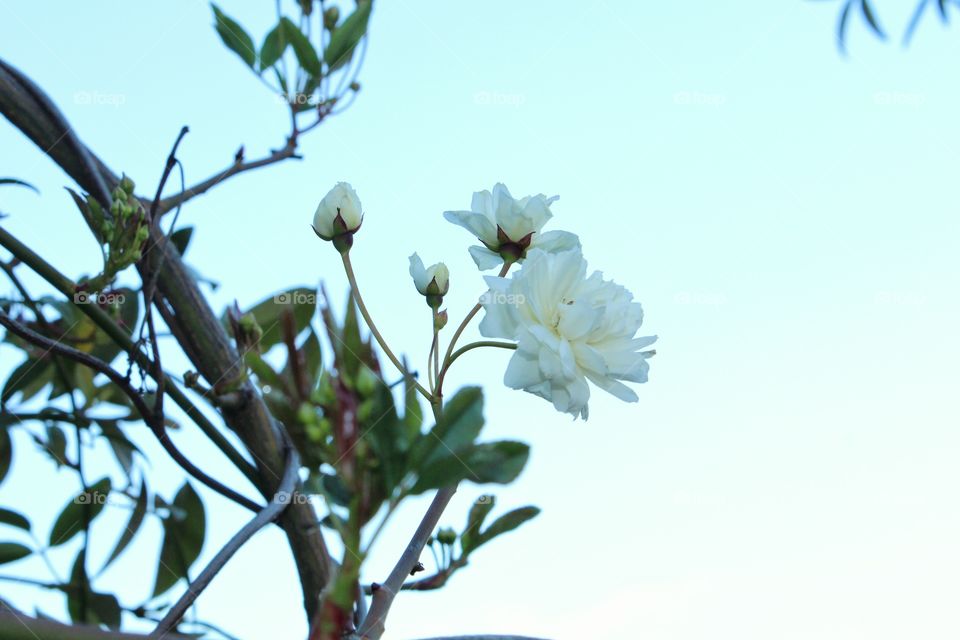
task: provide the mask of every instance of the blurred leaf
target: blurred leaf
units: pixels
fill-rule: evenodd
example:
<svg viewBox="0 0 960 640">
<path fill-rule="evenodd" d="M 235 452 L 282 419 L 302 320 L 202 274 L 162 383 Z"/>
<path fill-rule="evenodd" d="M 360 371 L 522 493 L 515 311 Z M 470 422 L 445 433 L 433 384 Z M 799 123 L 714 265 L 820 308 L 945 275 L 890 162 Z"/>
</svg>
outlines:
<svg viewBox="0 0 960 640">
<path fill-rule="evenodd" d="M 371 0 L 359 0 L 355 10 L 333 33 L 324 53 L 325 59 L 331 72 L 349 62 L 356 46 L 364 36 L 366 32 L 371 12 L 372 4 Z"/>
<path fill-rule="evenodd" d="M 342 481 L 340 477 L 330 474 L 322 474 L 321 478 L 323 493 L 331 498 L 335 505 L 348 507 L 352 498 L 352 494 Z"/>
<path fill-rule="evenodd" d="M 447 457 L 474 442 L 479 435 L 484 423 L 483 414 L 483 397 L 481 387 L 465 387 L 457 392 L 444 406 L 441 419 L 426 435 L 422 436 L 414 446 L 411 459 L 411 467 L 416 468 L 427 465 L 436 460 Z"/>
<path fill-rule="evenodd" d="M 849 18 L 854 0 L 847 0 L 841 12 L 838 22 L 837 31 L 837 42 L 841 52 L 845 52 L 846 33 L 849 21 Z"/>
<path fill-rule="evenodd" d="M 216 22 L 215 27 L 223 42 L 227 47 L 238 55 L 249 67 L 253 68 L 257 57 L 257 53 L 252 38 L 239 24 L 220 10 L 216 4 L 211 3 Z"/>
<path fill-rule="evenodd" d="M 18 179 L 10 178 L 0 178 L 0 185 L 13 185 L 25 187 L 39 194 L 39 190 L 32 185 L 24 181 Z"/>
<path fill-rule="evenodd" d="M 50 362 L 33 358 L 28 358 L 9 375 L 0 395 L 0 404 L 6 404 L 19 390 L 21 394 L 20 403 L 26 402 L 42 390 L 46 385 L 52 381 L 53 373 L 53 366 Z"/>
<path fill-rule="evenodd" d="M 249 310 L 264 333 L 260 341 L 262 353 L 268 351 L 270 347 L 283 341 L 283 335 L 281 321 L 281 316 L 284 311 L 289 310 L 293 312 L 297 335 L 301 332 L 310 324 L 316 309 L 316 290 L 303 287 L 298 287 L 274 295 L 262 301 Z"/>
<path fill-rule="evenodd" d="M 283 17 L 280 22 L 284 24 L 284 35 L 288 38 L 296 56 L 301 68 L 308 72 L 312 76 L 317 76 L 321 75 L 322 71 L 321 63 L 316 50 L 303 32 L 291 21 L 287 18 Z"/>
<path fill-rule="evenodd" d="M 523 443 L 511 441 L 500 441 L 473 445 L 444 457 L 440 457 L 419 468 L 419 478 L 410 493 L 417 494 L 429 490 L 453 485 L 464 480 L 480 484 L 491 483 L 506 484 L 513 481 L 521 472 L 529 456 L 529 446 Z"/>
<path fill-rule="evenodd" d="M 28 519 L 18 512 L 8 509 L 0 507 L 0 523 L 6 524 L 12 526 L 28 531 L 31 531 L 31 525 Z"/>
<path fill-rule="evenodd" d="M 129 479 L 130 479 L 134 466 L 134 452 L 144 457 L 142 451 L 132 442 L 127 438 L 123 431 L 119 426 L 116 420 L 99 419 L 97 422 L 101 428 L 102 434 L 107 440 L 115 457 Z"/>
<path fill-rule="evenodd" d="M 865 18 L 868 24 L 879 38 L 884 39 L 886 38 L 886 34 L 880 25 L 870 0 L 861 0 L 861 7 Z"/>
<path fill-rule="evenodd" d="M 268 68 L 272 67 L 282 56 L 290 42 L 290 38 L 286 33 L 290 21 L 286 18 L 282 18 L 278 23 L 267 35 L 261 48 L 260 57 L 260 63 L 259 67 L 261 72 Z"/>
<path fill-rule="evenodd" d="M 147 511 L 147 507 L 148 491 L 145 482 L 141 480 L 135 505 L 130 518 L 125 526 L 119 539 L 114 549 L 101 570 L 102 573 L 111 563 L 119 557 L 131 542 L 142 524 Z"/>
<path fill-rule="evenodd" d="M 90 611 L 97 622 L 106 626 L 110 629 L 116 630 L 120 628 L 122 611 L 116 596 L 111 594 L 97 593 L 91 593 L 89 599 L 89 605 Z"/>
<path fill-rule="evenodd" d="M 471 547 L 474 549 L 496 537 L 515 529 L 539 514 L 541 510 L 533 506 L 526 506 L 509 512 L 493 521 L 489 527 L 479 534 L 475 544 Z"/>
<path fill-rule="evenodd" d="M 107 476 L 88 487 L 87 492 L 81 492 L 68 503 L 61 512 L 53 526 L 49 538 L 49 546 L 54 547 L 65 543 L 84 530 L 84 522 L 88 513 L 91 523 L 105 506 L 111 489 L 111 481 Z"/>
<path fill-rule="evenodd" d="M 10 437 L 8 428 L 5 426 L 0 427 L 0 483 L 2 483 L 9 471 L 12 461 L 13 454 L 12 445 L 12 441 Z"/>
<path fill-rule="evenodd" d="M 58 467 L 65 466 L 67 459 L 66 454 L 67 440 L 64 431 L 59 427 L 55 425 L 49 425 L 45 428 L 47 437 L 44 449 L 54 461 Z"/>
<path fill-rule="evenodd" d="M 194 231 L 194 227 L 188 226 L 177 230 L 170 235 L 170 240 L 181 256 L 184 256 Z"/>
<path fill-rule="evenodd" d="M 460 537 L 463 555 L 466 555 L 479 544 L 474 541 L 479 538 L 481 527 L 486 517 L 495 505 L 495 498 L 491 495 L 483 495 L 474 503 L 469 512 L 466 526 Z"/>
<path fill-rule="evenodd" d="M 4 564 L 17 561 L 32 554 L 33 553 L 31 549 L 19 543 L 5 542 L 0 542 L 0 564 Z"/>
<path fill-rule="evenodd" d="M 159 560 L 156 580 L 152 598 L 160 595 L 168 590 L 182 578 L 186 578 L 190 567 L 196 560 L 201 551 L 205 535 L 206 518 L 203 503 L 189 483 L 185 483 L 176 496 L 171 506 L 171 514 L 164 522 L 164 537 Z"/>
</svg>

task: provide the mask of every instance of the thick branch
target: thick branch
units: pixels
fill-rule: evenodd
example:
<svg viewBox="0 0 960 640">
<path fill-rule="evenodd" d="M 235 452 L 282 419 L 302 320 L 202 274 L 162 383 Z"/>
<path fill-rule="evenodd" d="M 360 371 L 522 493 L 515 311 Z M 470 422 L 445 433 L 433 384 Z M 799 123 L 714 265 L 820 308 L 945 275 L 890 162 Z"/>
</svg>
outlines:
<svg viewBox="0 0 960 640">
<path fill-rule="evenodd" d="M 212 386 L 223 380 L 242 380 L 246 369 L 176 249 L 163 236 L 154 231 L 148 240 L 163 256 L 158 282 L 161 304 L 168 304 L 170 328 L 197 370 Z M 4 72 L 0 77 L 0 111 L 47 153 L 83 188 L 96 196 L 105 192 L 108 200 L 110 190 L 117 185 L 117 177 L 81 144 L 77 147 L 58 144 L 64 135 L 55 118 L 39 106 L 36 86 L 29 90 L 10 73 L 8 65 L 0 63 Z M 257 462 L 260 489 L 264 496 L 272 496 L 283 472 L 282 445 L 275 434 L 266 405 L 249 381 L 239 384 L 238 393 L 248 400 L 240 406 L 223 408 L 223 419 L 244 443 Z M 316 513 L 310 503 L 297 503 L 285 510 L 281 520 L 296 560 L 304 598 L 304 606 L 311 621 L 317 611 L 321 594 L 329 581 L 331 560 L 321 534 Z M 230 176 L 222 174 L 199 186 L 205 190 Z M 245 163 L 240 162 L 241 167 L 226 170 L 234 176 Z M 267 164 L 261 162 L 244 170 Z M 99 169 L 91 175 L 90 166 Z"/>
<path fill-rule="evenodd" d="M 147 636 L 113 631 L 104 631 L 96 627 L 77 625 L 67 625 L 48 620 L 40 620 L 14 610 L 0 602 L 0 639 L 9 640 L 146 640 Z M 186 636 L 178 635 L 167 635 L 164 640 L 185 640 Z"/>
</svg>

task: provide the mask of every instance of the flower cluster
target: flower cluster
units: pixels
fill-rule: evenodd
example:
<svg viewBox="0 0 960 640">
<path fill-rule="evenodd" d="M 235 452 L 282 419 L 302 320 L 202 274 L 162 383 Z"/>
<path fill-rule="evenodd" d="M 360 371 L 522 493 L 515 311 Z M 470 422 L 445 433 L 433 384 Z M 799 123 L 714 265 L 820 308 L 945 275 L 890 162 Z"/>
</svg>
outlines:
<svg viewBox="0 0 960 640">
<path fill-rule="evenodd" d="M 542 229 L 552 217 L 551 206 L 558 198 L 540 194 L 516 199 L 502 183 L 491 190 L 474 193 L 470 211 L 445 211 L 444 218 L 470 232 L 482 244 L 469 247 L 469 253 L 481 271 L 500 267 L 500 275 L 484 277 L 489 288 L 477 308 L 485 311 L 480 327 L 481 335 L 510 342 L 474 343 L 454 352 L 454 343 L 475 312 L 469 314 L 457 331 L 441 365 L 436 334 L 446 323 L 446 311 L 438 311 L 450 286 L 448 269 L 442 262 L 426 267 L 416 252 L 410 256 L 409 270 L 416 288 L 434 311 L 435 329 L 431 391 L 440 397 L 445 371 L 457 356 L 475 346 L 494 346 L 513 349 L 503 380 L 508 387 L 529 392 L 550 401 L 558 411 L 587 419 L 590 383 L 622 400 L 635 403 L 639 396 L 624 383 L 646 383 L 650 358 L 656 351 L 644 349 L 656 341 L 656 336 L 637 337 L 643 318 L 643 309 L 626 288 L 604 279 L 600 271 L 589 274 L 579 238 L 571 232 Z M 318 236 L 335 242 L 345 257 L 362 219 L 360 201 L 350 186 L 341 182 L 323 199 L 313 224 Z"/>
</svg>

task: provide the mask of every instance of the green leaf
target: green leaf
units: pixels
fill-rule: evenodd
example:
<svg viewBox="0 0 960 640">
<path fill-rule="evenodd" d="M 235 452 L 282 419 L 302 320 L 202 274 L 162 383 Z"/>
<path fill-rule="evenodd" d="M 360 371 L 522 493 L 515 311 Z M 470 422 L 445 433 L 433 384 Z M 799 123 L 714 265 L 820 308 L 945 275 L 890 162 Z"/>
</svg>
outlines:
<svg viewBox="0 0 960 640">
<path fill-rule="evenodd" d="M 411 467 L 416 468 L 447 457 L 472 444 L 478 437 L 484 423 L 483 414 L 483 397 L 481 387 L 466 387 L 458 391 L 445 405 L 441 419 L 426 435 L 422 436 L 414 446 L 411 458 Z"/>
<path fill-rule="evenodd" d="M 9 542 L 0 542 L 0 564 L 4 564 L 17 561 L 32 554 L 32 550 L 22 544 Z"/>
<path fill-rule="evenodd" d="M 85 518 L 89 517 L 90 522 L 103 510 L 111 489 L 111 481 L 107 476 L 88 487 L 88 491 L 80 493 L 65 506 L 54 524 L 49 537 L 49 546 L 53 547 L 61 545 L 67 542 L 84 529 Z"/>
<path fill-rule="evenodd" d="M 475 542 L 479 537 L 481 528 L 486 517 L 495 505 L 495 497 L 491 495 L 481 495 L 473 505 L 469 512 L 466 526 L 460 537 L 463 555 L 466 555 L 479 544 Z"/>
<path fill-rule="evenodd" d="M 0 404 L 6 404 L 18 391 L 21 393 L 20 402 L 25 402 L 32 398 L 51 382 L 53 377 L 53 365 L 43 360 L 29 358 L 15 369 L 8 378 L 0 395 Z"/>
<path fill-rule="evenodd" d="M 0 507 L 0 523 L 5 524 L 19 528 L 29 532 L 31 529 L 31 525 L 28 519 L 20 513 L 4 508 Z"/>
<path fill-rule="evenodd" d="M 9 471 L 12 461 L 13 454 L 12 447 L 12 441 L 10 437 L 8 427 L 0 427 L 0 483 L 2 483 Z"/>
<path fill-rule="evenodd" d="M 253 68 L 257 57 L 256 48 L 250 35 L 235 21 L 220 10 L 216 4 L 211 3 L 215 18 L 215 27 L 223 42 L 227 47 L 238 55 L 249 67 Z"/>
<path fill-rule="evenodd" d="M 123 431 L 119 426 L 117 420 L 99 419 L 97 422 L 101 429 L 101 433 L 107 440 L 115 457 L 129 479 L 130 479 L 134 468 L 134 453 L 138 454 L 142 457 L 145 457 L 140 449 L 132 442 L 127 438 Z"/>
<path fill-rule="evenodd" d="M 280 22 L 284 24 L 284 35 L 289 38 L 289 42 L 293 49 L 301 68 L 308 72 L 312 76 L 319 76 L 322 72 L 321 63 L 316 50 L 303 32 L 291 21 L 287 18 L 283 17 Z"/>
<path fill-rule="evenodd" d="M 177 230 L 170 235 L 170 240 L 181 256 L 184 256 L 194 231 L 194 227 L 189 226 Z"/>
<path fill-rule="evenodd" d="M 870 1 L 871 0 L 861 0 L 861 6 L 865 19 L 871 28 L 880 39 L 885 39 L 886 35 L 879 23 Z"/>
<path fill-rule="evenodd" d="M 526 506 L 509 512 L 498 518 L 486 529 L 479 535 L 476 542 L 473 546 L 474 549 L 496 537 L 515 529 L 539 514 L 541 510 L 533 506 Z"/>
<path fill-rule="evenodd" d="M 95 593 L 90 593 L 88 604 L 90 611 L 97 622 L 104 625 L 113 630 L 119 629 L 121 622 L 121 615 L 122 611 L 116 596 L 111 594 Z"/>
<path fill-rule="evenodd" d="M 10 178 L 0 178 L 0 185 L 13 185 L 25 187 L 39 194 L 39 190 L 32 185 L 24 181 L 18 179 Z"/>
<path fill-rule="evenodd" d="M 325 59 L 331 72 L 349 62 L 356 46 L 366 33 L 372 7 L 372 0 L 359 0 L 356 9 L 332 34 L 324 54 Z"/>
<path fill-rule="evenodd" d="M 67 440 L 64 431 L 59 427 L 55 425 L 48 425 L 46 429 L 47 440 L 44 445 L 44 449 L 53 460 L 58 468 L 66 464 L 66 454 Z"/>
<path fill-rule="evenodd" d="M 290 39 L 286 32 L 288 29 L 287 25 L 291 22 L 286 18 L 282 18 L 278 23 L 267 35 L 261 48 L 259 68 L 261 72 L 271 67 L 281 58 L 287 47 L 290 43 Z"/>
<path fill-rule="evenodd" d="M 141 480 L 140 487 L 137 496 L 136 502 L 130 518 L 125 526 L 121 535 L 114 549 L 101 570 L 102 573 L 109 565 L 121 555 L 131 542 L 141 526 L 144 520 L 147 511 L 148 491 L 145 482 Z"/>
<path fill-rule="evenodd" d="M 480 484 L 491 483 L 506 484 L 513 481 L 521 472 L 529 456 L 529 446 L 523 443 L 512 441 L 499 441 L 473 445 L 454 454 L 436 459 L 420 469 L 418 479 L 410 493 L 418 494 L 428 490 L 453 485 L 465 480 Z"/>
<path fill-rule="evenodd" d="M 171 507 L 171 515 L 164 522 L 164 537 L 159 560 L 155 585 L 152 598 L 160 595 L 168 590 L 182 578 L 186 578 L 189 570 L 201 552 L 205 535 L 206 518 L 203 503 L 189 483 L 185 483 L 175 497 Z"/>
<path fill-rule="evenodd" d="M 310 324 L 316 309 L 316 289 L 297 287 L 274 295 L 255 305 L 250 311 L 263 332 L 260 342 L 261 349 L 264 353 L 271 347 L 283 341 L 282 316 L 284 312 L 292 311 L 294 319 L 295 330 L 298 335 Z"/>
</svg>

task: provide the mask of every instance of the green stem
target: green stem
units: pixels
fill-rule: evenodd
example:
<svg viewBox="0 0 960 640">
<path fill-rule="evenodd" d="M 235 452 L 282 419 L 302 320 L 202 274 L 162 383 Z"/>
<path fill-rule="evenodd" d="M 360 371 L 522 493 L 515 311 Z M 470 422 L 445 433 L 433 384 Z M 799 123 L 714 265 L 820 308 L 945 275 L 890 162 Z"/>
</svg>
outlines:
<svg viewBox="0 0 960 640">
<path fill-rule="evenodd" d="M 259 486 L 259 479 L 253 466 L 232 445 L 192 402 L 170 377 L 166 376 L 164 387 L 167 394 L 199 427 L 203 432 L 255 486 Z M 72 300 L 76 290 L 76 284 L 0 226 L 0 244 L 70 300 Z M 130 337 L 105 311 L 95 304 L 84 304 L 75 306 L 89 318 L 140 365 L 149 371 L 151 362 L 134 343 Z"/>
<path fill-rule="evenodd" d="M 349 251 L 343 251 L 341 255 L 344 267 L 351 289 L 352 295 L 370 331 L 380 347 L 394 365 L 405 376 L 406 371 L 400 361 L 387 344 L 374 323 L 365 305 L 357 284 L 357 280 L 355 275 L 349 255 Z M 416 388 L 427 400 L 432 400 L 432 394 L 418 382 L 412 381 Z"/>
<path fill-rule="evenodd" d="M 447 362 L 447 366 L 451 365 L 459 357 L 470 350 L 482 347 L 492 347 L 512 350 L 516 350 L 518 346 L 514 343 L 510 343 L 497 341 L 477 341 L 468 344 L 454 352 Z"/>
</svg>

